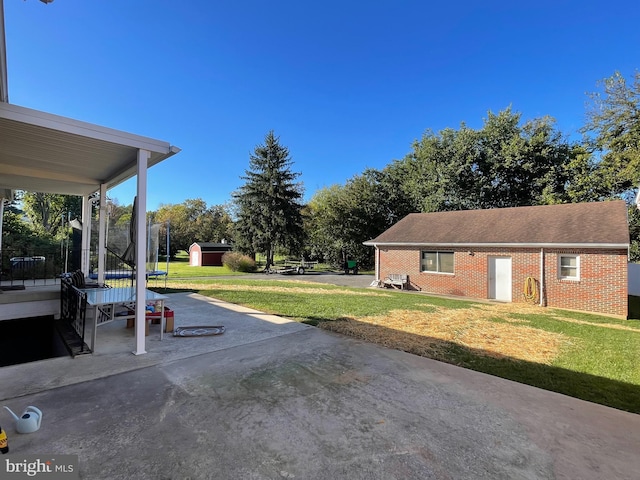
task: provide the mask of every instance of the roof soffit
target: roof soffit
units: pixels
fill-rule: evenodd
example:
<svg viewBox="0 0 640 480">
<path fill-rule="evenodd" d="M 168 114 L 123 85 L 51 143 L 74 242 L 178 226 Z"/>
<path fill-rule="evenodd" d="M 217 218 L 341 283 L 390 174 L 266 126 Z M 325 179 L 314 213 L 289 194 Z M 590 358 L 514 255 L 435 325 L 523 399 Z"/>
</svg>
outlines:
<svg viewBox="0 0 640 480">
<path fill-rule="evenodd" d="M 150 155 L 147 166 L 152 166 L 180 151 L 165 142 L 38 111 L 0 102 L 0 188 L 7 188 L 56 193 L 86 195 L 95 192 L 104 183 L 111 188 L 137 174 L 137 153 L 140 148 L 149 151 Z"/>
</svg>

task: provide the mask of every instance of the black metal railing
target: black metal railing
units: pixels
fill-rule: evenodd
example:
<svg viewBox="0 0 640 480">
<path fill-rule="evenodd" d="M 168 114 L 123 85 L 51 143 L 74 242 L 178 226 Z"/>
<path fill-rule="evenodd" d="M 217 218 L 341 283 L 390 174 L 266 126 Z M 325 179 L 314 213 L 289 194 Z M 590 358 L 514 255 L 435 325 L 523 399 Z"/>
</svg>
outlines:
<svg viewBox="0 0 640 480">
<path fill-rule="evenodd" d="M 72 355 L 86 353 L 91 353 L 85 341 L 86 325 L 87 299 L 87 294 L 74 286 L 72 276 L 63 276 L 60 281 L 61 285 L 60 306 L 60 318 L 59 322 L 65 327 L 67 327 L 75 332 L 77 339 L 65 335 L 65 341 Z"/>
<path fill-rule="evenodd" d="M 106 248 L 105 267 L 105 274 L 104 283 L 112 287 L 122 287 L 133 286 L 135 275 L 135 269 L 118 253 L 108 247 Z M 98 276 L 97 273 L 97 265 L 94 266 L 92 261 L 92 270 L 89 276 L 91 279 L 96 280 Z"/>
<path fill-rule="evenodd" d="M 17 249 L 3 248 L 0 254 L 0 284 L 4 286 L 26 285 L 31 284 L 35 285 L 50 284 L 56 284 L 56 278 L 63 272 L 65 261 L 65 254 L 59 250 L 44 250 Z"/>
<path fill-rule="evenodd" d="M 80 257 L 87 255 L 86 251 L 78 251 L 71 255 L 63 249 L 44 251 L 40 249 L 36 250 L 3 248 L 0 254 L 0 285 L 4 286 L 57 284 L 59 278 L 67 273 L 80 269 Z M 117 252 L 107 247 L 105 259 L 105 276 L 104 283 L 112 287 L 122 287 L 133 286 L 136 274 L 134 266 L 129 263 Z M 92 280 L 96 280 L 98 276 L 98 254 L 93 250 L 88 254 L 89 262 L 89 271 L 83 273 Z"/>
</svg>

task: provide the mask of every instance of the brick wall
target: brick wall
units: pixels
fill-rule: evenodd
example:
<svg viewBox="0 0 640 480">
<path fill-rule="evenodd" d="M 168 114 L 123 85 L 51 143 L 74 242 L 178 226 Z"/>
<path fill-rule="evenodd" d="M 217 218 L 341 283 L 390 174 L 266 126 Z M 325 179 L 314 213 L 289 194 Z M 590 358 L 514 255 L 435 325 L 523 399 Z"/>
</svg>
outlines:
<svg viewBox="0 0 640 480">
<path fill-rule="evenodd" d="M 520 248 L 507 250 L 496 248 L 459 248 L 427 247 L 417 250 L 413 247 L 384 247 L 379 250 L 379 272 L 381 280 L 393 273 L 408 274 L 411 289 L 434 293 L 485 299 L 489 297 L 489 286 L 488 273 L 490 256 L 506 256 L 512 258 L 512 302 L 524 302 L 523 291 L 526 278 L 531 275 L 536 281 L 540 290 L 540 248 Z M 627 250 L 601 250 L 589 249 L 577 250 L 544 248 L 544 285 L 546 306 L 601 313 L 626 317 L 628 313 L 627 296 Z M 454 252 L 454 274 L 420 272 L 421 250 Z M 559 254 L 575 254 L 580 256 L 580 280 L 558 279 Z"/>
</svg>

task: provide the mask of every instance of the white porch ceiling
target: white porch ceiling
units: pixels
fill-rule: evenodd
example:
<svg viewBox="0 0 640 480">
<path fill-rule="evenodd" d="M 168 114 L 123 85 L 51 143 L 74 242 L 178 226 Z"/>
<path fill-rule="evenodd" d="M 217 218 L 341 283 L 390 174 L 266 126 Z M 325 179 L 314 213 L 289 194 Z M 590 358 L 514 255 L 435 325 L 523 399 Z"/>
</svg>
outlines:
<svg viewBox="0 0 640 480">
<path fill-rule="evenodd" d="M 181 151 L 169 143 L 116 130 L 3 102 L 0 102 L 0 189 L 7 189 L 60 194 L 89 195 L 99 190 L 101 183 L 109 189 L 134 176 L 137 170 L 137 153 L 140 148 L 150 152 L 148 168 Z"/>
</svg>

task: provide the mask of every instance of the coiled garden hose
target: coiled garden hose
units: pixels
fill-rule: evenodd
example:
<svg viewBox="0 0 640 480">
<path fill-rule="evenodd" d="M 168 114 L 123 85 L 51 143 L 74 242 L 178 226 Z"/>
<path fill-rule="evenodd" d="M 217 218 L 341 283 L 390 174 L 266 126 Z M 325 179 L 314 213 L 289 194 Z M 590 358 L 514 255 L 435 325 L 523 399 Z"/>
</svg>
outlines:
<svg viewBox="0 0 640 480">
<path fill-rule="evenodd" d="M 531 303 L 537 303 L 538 293 L 537 281 L 532 276 L 528 276 L 525 280 L 523 291 L 523 296 L 526 302 Z"/>
</svg>

